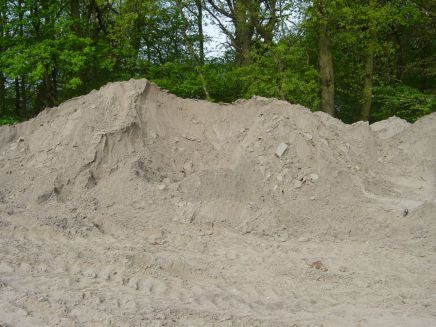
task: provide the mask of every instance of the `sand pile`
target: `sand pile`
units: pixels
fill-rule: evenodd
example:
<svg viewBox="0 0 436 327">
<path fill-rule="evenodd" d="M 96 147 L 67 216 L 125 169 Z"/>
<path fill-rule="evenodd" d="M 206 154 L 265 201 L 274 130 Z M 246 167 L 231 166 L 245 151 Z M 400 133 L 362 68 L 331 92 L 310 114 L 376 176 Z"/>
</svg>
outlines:
<svg viewBox="0 0 436 327">
<path fill-rule="evenodd" d="M 256 97 L 229 105 L 179 99 L 142 79 L 110 84 L 99 90 L 44 111 L 29 122 L 0 128 L 0 325 L 35 326 L 205 326 L 344 326 L 427 326 L 436 322 L 436 227 L 436 114 L 430 115 L 412 125 L 396 117 L 371 125 L 360 123 L 347 125 L 329 116 L 281 101 Z"/>
</svg>

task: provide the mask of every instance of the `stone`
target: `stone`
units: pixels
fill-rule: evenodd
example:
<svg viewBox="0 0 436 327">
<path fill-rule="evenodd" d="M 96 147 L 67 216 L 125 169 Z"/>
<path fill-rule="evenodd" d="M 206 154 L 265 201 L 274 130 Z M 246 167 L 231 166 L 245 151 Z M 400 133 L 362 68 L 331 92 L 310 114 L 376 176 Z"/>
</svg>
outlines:
<svg viewBox="0 0 436 327">
<path fill-rule="evenodd" d="M 188 175 L 192 173 L 193 173 L 194 169 L 194 166 L 192 161 L 189 161 L 187 162 L 183 165 L 183 172 L 184 170 L 185 174 L 189 174 Z"/>
<path fill-rule="evenodd" d="M 325 139 L 321 139 L 320 142 L 326 146 L 328 146 L 329 145 L 327 140 Z"/>
<path fill-rule="evenodd" d="M 148 236 L 148 243 L 151 245 L 162 245 L 164 242 L 163 236 L 163 232 L 161 231 L 157 231 Z"/>
<path fill-rule="evenodd" d="M 166 184 L 162 184 L 160 185 L 159 186 L 159 190 L 163 191 L 167 189 L 167 185 Z"/>
<path fill-rule="evenodd" d="M 309 266 L 312 268 L 323 271 L 324 272 L 328 271 L 328 268 L 320 261 L 316 261 L 314 262 Z"/>
<path fill-rule="evenodd" d="M 282 231 L 278 233 L 277 233 L 276 237 L 277 241 L 284 242 L 286 242 L 288 240 L 289 236 L 287 232 L 286 231 Z"/>
<path fill-rule="evenodd" d="M 313 182 L 317 180 L 318 180 L 319 176 L 315 173 L 313 173 L 309 175 L 310 180 Z"/>
<path fill-rule="evenodd" d="M 277 147 L 275 154 L 278 158 L 281 158 L 287 150 L 288 148 L 288 144 L 284 143 L 280 143 Z"/>
<path fill-rule="evenodd" d="M 310 241 L 310 237 L 306 235 L 302 235 L 298 240 L 298 242 L 306 242 Z"/>
<path fill-rule="evenodd" d="M 295 189 L 301 188 L 303 184 L 303 182 L 299 180 L 297 180 L 293 183 L 295 184 L 293 185 Z"/>
<path fill-rule="evenodd" d="M 42 203 L 47 201 L 52 195 L 53 191 L 51 190 L 46 192 L 45 192 L 41 194 L 37 197 L 36 201 L 38 204 L 42 204 Z"/>
</svg>

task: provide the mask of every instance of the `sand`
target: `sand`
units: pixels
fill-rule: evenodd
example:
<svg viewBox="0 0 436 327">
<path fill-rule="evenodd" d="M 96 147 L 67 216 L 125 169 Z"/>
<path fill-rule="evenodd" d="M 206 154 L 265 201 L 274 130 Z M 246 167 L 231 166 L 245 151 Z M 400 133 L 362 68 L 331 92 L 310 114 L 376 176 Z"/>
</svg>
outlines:
<svg viewBox="0 0 436 327">
<path fill-rule="evenodd" d="M 0 127 L 0 326 L 361 326 L 433 326 L 436 321 L 436 114 L 428 115 L 413 124 L 394 118 L 371 125 L 361 122 L 349 126 L 321 112 L 313 113 L 302 107 L 282 101 L 257 97 L 227 105 L 177 98 L 144 79 L 112 84 L 44 111 L 32 120 L 13 126 Z"/>
</svg>

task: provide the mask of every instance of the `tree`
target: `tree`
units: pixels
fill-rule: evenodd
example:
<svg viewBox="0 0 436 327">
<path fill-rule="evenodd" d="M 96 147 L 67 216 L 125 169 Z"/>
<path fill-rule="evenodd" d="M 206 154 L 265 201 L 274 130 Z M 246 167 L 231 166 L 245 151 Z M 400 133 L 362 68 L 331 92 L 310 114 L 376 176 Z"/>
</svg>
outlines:
<svg viewBox="0 0 436 327">
<path fill-rule="evenodd" d="M 36 114 L 45 107 L 56 105 L 69 98 L 86 93 L 110 81 L 123 80 L 135 77 L 145 77 L 181 96 L 228 102 L 257 95 L 275 97 L 304 105 L 313 110 L 321 109 L 349 123 L 363 118 L 372 122 L 394 114 L 411 121 L 436 109 L 435 90 L 436 80 L 435 1 L 414 0 L 155 0 L 0 0 L 0 124 L 26 119 Z M 214 21 L 229 41 L 227 52 L 216 58 L 211 58 L 206 52 L 208 39 L 203 27 Z"/>
<path fill-rule="evenodd" d="M 312 25 L 316 32 L 318 43 L 318 60 L 321 92 L 320 107 L 321 110 L 335 117 L 335 96 L 334 73 L 331 35 L 332 25 L 335 23 L 333 15 L 333 11 L 335 10 L 335 1 L 321 0 L 313 0 Z"/>
<path fill-rule="evenodd" d="M 203 74 L 200 67 L 204 64 L 204 47 L 203 49 L 204 36 L 200 35 L 200 54 L 197 54 L 190 39 L 188 35 L 188 30 L 189 24 L 187 19 L 184 13 L 184 6 L 181 0 L 175 0 L 179 12 L 182 18 L 182 33 L 185 45 L 195 63 L 197 71 L 200 77 L 205 95 L 207 100 L 211 100 L 208 90 L 206 82 Z M 198 24 L 201 25 L 202 19 L 202 8 L 201 1 L 197 1 L 197 9 L 198 11 L 196 16 Z M 202 34 L 202 26 L 198 26 L 199 30 L 201 34 Z"/>
<path fill-rule="evenodd" d="M 7 26 L 7 0 L 1 0 L 0 3 L 0 52 L 3 52 L 7 46 L 6 42 L 7 38 L 6 26 Z M 3 71 L 0 71 L 0 119 L 2 116 L 6 116 L 6 79 Z"/>
<path fill-rule="evenodd" d="M 206 9 L 220 27 L 223 32 L 229 39 L 231 45 L 235 52 L 235 60 L 238 65 L 242 66 L 251 62 L 250 53 L 255 42 L 256 35 L 262 38 L 264 44 L 271 44 L 273 40 L 274 32 L 278 22 L 277 14 L 279 10 L 277 4 L 279 0 L 227 0 L 229 1 L 208 0 L 209 5 Z M 229 28 L 223 21 L 223 17 L 230 20 L 233 28 Z"/>
<path fill-rule="evenodd" d="M 368 0 L 367 23 L 368 24 L 367 28 L 368 40 L 366 45 L 365 62 L 364 84 L 363 89 L 362 95 L 362 99 L 361 120 L 368 121 L 370 113 L 372 100 L 373 77 L 376 36 L 376 20 L 375 16 L 376 6 L 376 0 Z"/>
</svg>

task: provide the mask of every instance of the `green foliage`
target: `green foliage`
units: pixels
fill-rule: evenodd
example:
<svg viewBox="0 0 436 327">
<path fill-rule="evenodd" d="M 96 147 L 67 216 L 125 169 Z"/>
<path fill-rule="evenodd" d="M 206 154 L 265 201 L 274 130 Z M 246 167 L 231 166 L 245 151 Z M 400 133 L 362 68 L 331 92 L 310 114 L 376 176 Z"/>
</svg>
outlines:
<svg viewBox="0 0 436 327">
<path fill-rule="evenodd" d="M 0 126 L 5 125 L 12 125 L 18 122 L 19 120 L 14 117 L 4 116 L 6 117 L 0 117 Z"/>
<path fill-rule="evenodd" d="M 219 102 L 232 102 L 243 96 L 241 91 L 243 82 L 237 67 L 229 63 L 216 60 L 208 63 L 201 67 L 194 68 L 193 63 L 189 62 L 180 63 L 175 62 L 171 62 L 161 65 L 154 65 L 147 67 L 145 77 L 151 80 L 163 88 L 181 97 L 201 99 L 205 98 L 204 92 L 199 74 L 200 69 L 204 77 L 211 96 L 212 100 Z"/>
<path fill-rule="evenodd" d="M 262 24 L 253 28 L 249 60 L 237 63 L 235 43 L 230 40 L 236 29 L 231 20 L 222 22 L 229 33 L 229 44 L 220 57 L 198 62 L 192 52 L 199 52 L 206 35 L 200 35 L 200 18 L 195 1 L 181 1 L 185 9 L 187 38 L 192 44 L 193 51 L 187 51 L 183 22 L 175 1 L 124 0 L 104 1 L 29 0 L 11 1 L 0 0 L 0 124 L 11 123 L 31 117 L 46 107 L 56 105 L 68 98 L 86 93 L 108 82 L 136 77 L 145 77 L 181 97 L 206 99 L 206 90 L 211 100 L 218 102 L 230 102 L 255 95 L 277 98 L 304 105 L 312 110 L 319 110 L 318 41 L 319 26 L 327 27 L 332 40 L 335 87 L 335 104 L 338 118 L 350 123 L 360 119 L 363 86 L 365 78 L 365 54 L 369 44 L 374 46 L 373 102 L 371 120 L 384 119 L 394 114 L 410 121 L 435 110 L 436 60 L 436 47 L 433 8 L 430 2 L 418 0 L 401 0 L 377 1 L 375 7 L 368 7 L 368 1 L 349 0 L 271 0 L 279 8 L 288 8 L 268 23 L 272 7 L 261 7 Z M 214 10 L 205 1 L 202 27 L 209 24 Z M 297 10 L 300 17 L 296 25 L 288 26 L 278 17 L 295 17 Z M 369 34 L 368 23 L 370 17 L 376 22 L 376 36 Z M 274 34 L 269 42 L 265 41 L 266 30 Z"/>
<path fill-rule="evenodd" d="M 80 38 L 70 34 L 56 40 L 46 39 L 31 45 L 26 46 L 19 44 L 6 50 L 0 57 L 0 63 L 6 76 L 13 78 L 23 75 L 28 76 L 29 82 L 34 83 L 44 78 L 46 74 L 52 73 L 54 69 L 58 69 L 64 77 L 67 84 L 73 79 L 77 79 L 77 73 L 81 71 L 90 59 L 94 50 L 89 39 L 84 38 Z"/>
<path fill-rule="evenodd" d="M 312 49 L 317 49 L 317 29 L 320 24 L 327 24 L 332 38 L 333 58 L 335 85 L 335 103 L 338 118 L 350 123 L 360 119 L 365 73 L 365 55 L 370 43 L 374 48 L 374 70 L 373 79 L 375 84 L 390 86 L 394 89 L 400 84 L 407 85 L 418 92 L 434 93 L 435 78 L 434 69 L 436 65 L 434 54 L 436 50 L 434 39 L 434 24 L 429 15 L 431 11 L 431 4 L 426 5 L 422 1 L 408 0 L 377 1 L 375 8 L 369 7 L 369 1 L 314 0 L 306 12 L 307 18 L 303 22 L 306 39 Z M 368 22 L 370 17 L 375 21 L 375 38 L 369 34 Z M 387 96 L 392 93 L 390 88 L 373 89 L 378 98 L 384 90 L 388 92 Z M 322 5 L 325 9 L 320 11 L 325 14 L 320 17 L 314 9 L 315 5 Z M 385 119 L 386 115 L 374 113 L 372 119 Z M 310 56 L 315 59 L 311 62 L 316 65 L 317 55 L 314 50 Z M 379 110 L 379 103 L 374 103 L 373 110 Z M 410 101 L 417 100 L 421 97 L 409 97 Z M 374 96 L 374 102 L 378 99 Z"/>
<path fill-rule="evenodd" d="M 266 48 L 259 52 L 252 55 L 253 63 L 244 67 L 239 68 L 237 73 L 242 83 L 242 97 L 249 98 L 255 95 L 270 97 L 286 100 L 292 103 L 296 103 L 301 104 L 313 110 L 317 109 L 319 105 L 318 90 L 318 75 L 316 69 L 309 64 L 307 54 L 304 48 L 300 44 L 291 45 L 283 40 L 275 46 Z"/>
<path fill-rule="evenodd" d="M 267 97 L 273 97 L 304 105 L 313 110 L 317 109 L 319 104 L 318 91 L 318 76 L 315 68 L 310 65 L 304 48 L 298 45 L 291 46 L 284 41 L 275 46 L 262 49 L 252 53 L 253 63 L 241 67 L 217 60 L 195 69 L 193 63 L 189 62 L 182 63 L 178 62 L 169 62 L 162 65 L 154 65 L 147 67 L 146 77 L 150 79 L 162 87 L 179 96 L 189 98 L 205 98 L 199 73 L 200 69 L 204 77 L 212 99 L 219 102 L 231 102 L 241 98 L 250 98 L 255 95 Z"/>
<path fill-rule="evenodd" d="M 150 79 L 162 87 L 179 96 L 187 98 L 203 98 L 204 96 L 201 86 L 201 82 L 197 71 L 193 67 L 193 63 L 185 63 L 169 62 L 162 65 L 154 65 L 149 68 L 148 75 Z"/>
<path fill-rule="evenodd" d="M 414 88 L 406 85 L 382 85 L 374 88 L 374 108 L 371 120 L 376 121 L 386 119 L 394 115 L 404 119 L 410 122 L 414 122 L 419 118 L 432 112 L 436 112 L 436 96 L 431 94 L 425 94 Z"/>
<path fill-rule="evenodd" d="M 215 60 L 204 66 L 205 71 L 204 72 L 205 77 L 212 100 L 219 102 L 230 103 L 242 97 L 242 92 L 243 82 L 241 79 L 236 66 L 232 62 L 228 62 L 220 60 Z"/>
</svg>

